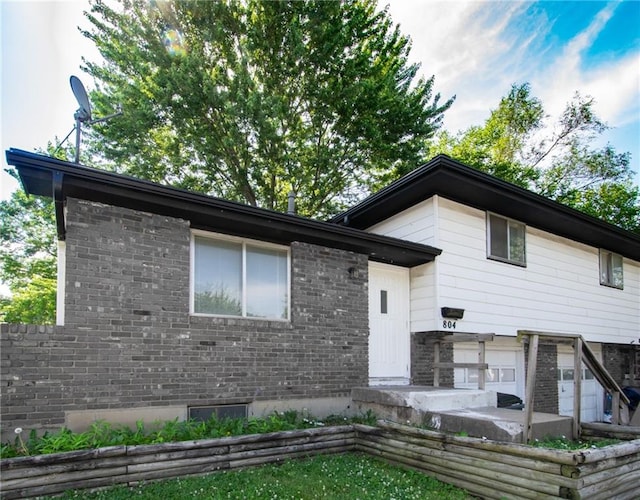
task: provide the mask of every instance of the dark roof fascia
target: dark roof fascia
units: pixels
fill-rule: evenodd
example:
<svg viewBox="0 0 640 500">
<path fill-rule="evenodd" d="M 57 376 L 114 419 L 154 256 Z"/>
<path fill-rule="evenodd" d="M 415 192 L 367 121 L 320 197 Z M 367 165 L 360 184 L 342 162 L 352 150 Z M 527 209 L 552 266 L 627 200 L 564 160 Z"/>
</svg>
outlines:
<svg viewBox="0 0 640 500">
<path fill-rule="evenodd" d="M 358 229 L 240 204 L 115 173 L 99 170 L 37 154 L 10 148 L 6 152 L 7 162 L 17 168 L 24 190 L 29 194 L 52 197 L 57 201 L 71 197 L 189 220 L 192 228 L 228 234 L 281 244 L 288 244 L 297 241 L 350 251 L 367 255 L 373 260 L 407 267 L 411 267 L 433 261 L 442 250 L 430 246 L 366 232 Z M 61 222 L 58 218 L 58 233 L 61 233 Z"/>
<path fill-rule="evenodd" d="M 465 165 L 445 155 L 438 155 L 423 166 L 413 171 L 346 211 L 332 218 L 330 222 L 361 229 L 367 229 L 415 205 L 436 195 L 485 211 L 493 212 L 523 222 L 529 226 L 591 246 L 608 250 L 640 262 L 640 235 L 613 225 Z"/>
</svg>

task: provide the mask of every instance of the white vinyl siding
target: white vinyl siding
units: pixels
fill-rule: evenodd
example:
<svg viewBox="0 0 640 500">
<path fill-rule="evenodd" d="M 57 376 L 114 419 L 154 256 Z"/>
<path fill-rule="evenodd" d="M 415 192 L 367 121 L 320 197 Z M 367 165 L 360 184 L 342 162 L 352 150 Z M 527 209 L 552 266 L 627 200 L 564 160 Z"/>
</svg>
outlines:
<svg viewBox="0 0 640 500">
<path fill-rule="evenodd" d="M 370 228 L 370 232 L 421 243 L 437 247 L 437 202 L 439 198 L 435 196 L 416 205 Z M 410 272 L 410 331 L 423 331 L 425 325 L 433 325 L 439 315 L 436 309 L 438 288 L 436 280 L 437 257 L 436 261 L 412 268 Z"/>
<path fill-rule="evenodd" d="M 438 197 L 436 197 L 426 200 L 368 229 L 369 232 L 420 243 L 437 247 L 437 209 L 436 211 Z"/>
<path fill-rule="evenodd" d="M 396 228 L 411 227 L 406 239 L 436 246 L 443 251 L 435 262 L 413 269 L 411 273 L 411 331 L 426 331 L 443 329 L 439 308 L 445 306 L 465 309 L 464 319 L 457 322 L 456 331 L 491 332 L 502 335 L 516 336 L 518 329 L 579 333 L 592 342 L 628 343 L 637 338 L 640 327 L 640 263 L 624 258 L 625 290 L 600 286 L 599 249 L 576 242 L 527 226 L 527 267 L 504 265 L 486 258 L 486 212 L 439 197 L 433 207 L 433 199 L 395 216 L 374 228 L 377 233 L 397 236 Z M 420 207 L 426 215 L 423 227 L 415 211 Z M 427 239 L 411 238 L 426 232 L 433 233 Z M 432 220 L 435 213 L 437 224 Z"/>
</svg>

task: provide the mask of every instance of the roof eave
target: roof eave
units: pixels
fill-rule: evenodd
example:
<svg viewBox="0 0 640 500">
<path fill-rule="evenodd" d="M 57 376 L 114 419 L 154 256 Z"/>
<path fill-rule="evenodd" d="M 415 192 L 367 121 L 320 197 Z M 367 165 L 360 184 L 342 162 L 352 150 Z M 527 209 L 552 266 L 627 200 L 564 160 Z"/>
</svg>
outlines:
<svg viewBox="0 0 640 500">
<path fill-rule="evenodd" d="M 170 216 L 183 218 L 190 221 L 193 228 L 220 232 L 283 244 L 299 241 L 365 254 L 374 260 L 406 267 L 412 267 L 432 261 L 442 250 L 429 246 L 375 234 L 356 229 L 245 205 L 104 171 L 98 170 L 19 150 L 11 149 L 6 154 L 8 163 L 17 167 L 25 191 L 30 194 L 52 197 L 56 200 L 68 197 L 77 198 Z M 60 185 L 54 198 L 54 177 Z M 60 221 L 58 217 L 59 231 L 60 236 Z"/>
<path fill-rule="evenodd" d="M 444 155 L 439 155 L 426 164 L 366 199 L 359 204 L 331 219 L 332 222 L 362 229 L 367 229 L 418 203 L 436 195 L 485 211 L 494 212 L 521 221 L 532 227 L 588 245 L 613 251 L 629 258 L 640 261 L 640 236 L 507 182 L 501 180 L 460 163 Z"/>
</svg>

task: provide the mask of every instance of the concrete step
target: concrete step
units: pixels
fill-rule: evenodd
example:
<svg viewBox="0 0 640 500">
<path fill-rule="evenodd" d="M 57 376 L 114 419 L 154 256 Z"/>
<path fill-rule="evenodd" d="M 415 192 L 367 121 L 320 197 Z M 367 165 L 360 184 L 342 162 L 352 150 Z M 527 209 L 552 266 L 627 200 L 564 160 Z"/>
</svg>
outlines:
<svg viewBox="0 0 640 500">
<path fill-rule="evenodd" d="M 501 408 L 497 408 L 496 392 L 466 389 L 457 389 L 423 386 L 372 386 L 352 389 L 352 400 L 357 411 L 362 412 L 370 410 L 381 418 L 395 422 L 429 427 L 441 431 L 455 433 L 464 433 L 469 436 L 509 442 L 522 442 L 524 415 L 524 411 Z M 572 418 L 542 413 L 534 413 L 532 424 L 533 439 L 542 439 L 549 436 L 570 438 L 572 434 Z"/>
</svg>

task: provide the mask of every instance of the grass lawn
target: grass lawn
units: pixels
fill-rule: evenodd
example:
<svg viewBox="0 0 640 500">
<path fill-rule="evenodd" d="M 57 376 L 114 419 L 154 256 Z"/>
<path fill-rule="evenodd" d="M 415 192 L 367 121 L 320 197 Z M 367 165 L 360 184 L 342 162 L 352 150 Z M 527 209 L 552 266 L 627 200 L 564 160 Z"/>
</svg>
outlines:
<svg viewBox="0 0 640 500">
<path fill-rule="evenodd" d="M 182 478 L 144 484 L 133 488 L 117 487 L 91 493 L 79 491 L 68 492 L 61 498 L 128 500 L 132 498 L 153 500 L 214 499 L 282 499 L 301 500 L 332 499 L 338 500 L 363 499 L 397 500 L 421 499 L 456 500 L 469 498 L 465 492 L 420 473 L 389 465 L 377 459 L 356 453 L 318 456 L 312 458 L 288 461 L 280 465 L 268 465 L 244 470 L 213 473 L 205 476 Z"/>
</svg>

